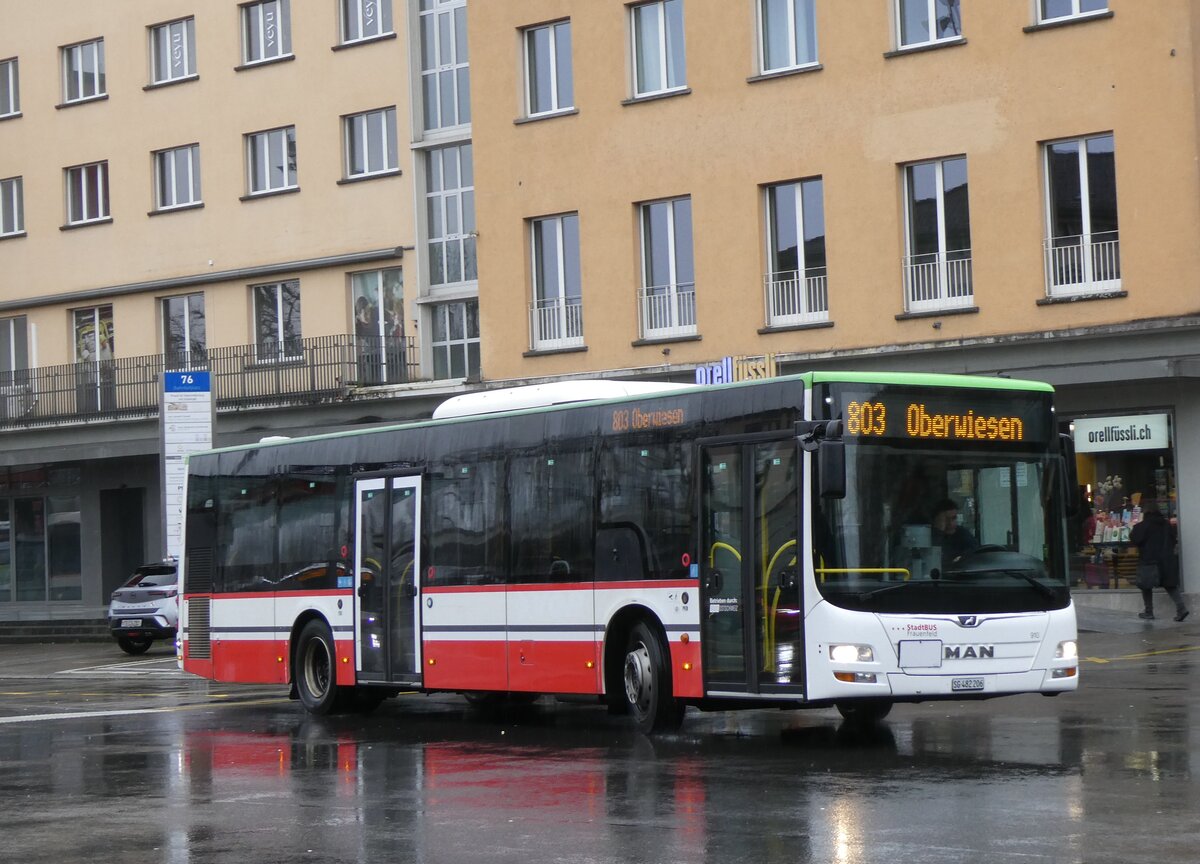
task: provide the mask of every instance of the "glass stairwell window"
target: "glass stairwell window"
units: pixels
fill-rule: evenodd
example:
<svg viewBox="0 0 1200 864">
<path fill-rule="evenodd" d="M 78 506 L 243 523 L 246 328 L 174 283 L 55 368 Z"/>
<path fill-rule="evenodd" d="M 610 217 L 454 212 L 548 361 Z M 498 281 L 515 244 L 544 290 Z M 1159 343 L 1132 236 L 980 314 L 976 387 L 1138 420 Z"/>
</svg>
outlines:
<svg viewBox="0 0 1200 864">
<path fill-rule="evenodd" d="M 537 219 L 531 221 L 533 297 L 530 310 L 533 350 L 551 350 L 583 346 L 583 340 L 578 213 Z"/>
<path fill-rule="evenodd" d="M 822 178 L 818 177 L 766 187 L 768 241 L 768 270 L 764 278 L 767 326 L 791 326 L 828 321 L 829 316 Z"/>
<path fill-rule="evenodd" d="M 1118 224 L 1114 140 L 1111 134 L 1048 143 L 1045 148 L 1045 160 L 1049 234 L 1044 244 L 1048 296 L 1052 297 L 1104 293 L 1121 290 L 1121 269 Z"/>
<path fill-rule="evenodd" d="M 906 242 L 908 253 L 903 261 L 906 311 L 915 312 L 971 307 L 974 303 L 966 157 L 958 157 L 908 165 L 903 169 L 906 201 Z"/>
</svg>

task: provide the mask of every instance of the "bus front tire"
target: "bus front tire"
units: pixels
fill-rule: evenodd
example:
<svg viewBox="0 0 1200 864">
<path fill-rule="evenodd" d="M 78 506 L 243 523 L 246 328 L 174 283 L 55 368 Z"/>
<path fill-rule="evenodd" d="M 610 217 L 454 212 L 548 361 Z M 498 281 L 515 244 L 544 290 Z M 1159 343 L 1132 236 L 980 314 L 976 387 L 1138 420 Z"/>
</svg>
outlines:
<svg viewBox="0 0 1200 864">
<path fill-rule="evenodd" d="M 335 712 L 339 704 L 339 689 L 336 685 L 335 649 L 331 633 L 327 625 L 320 621 L 313 620 L 308 622 L 302 630 L 297 643 L 295 673 L 295 681 L 299 697 L 306 710 L 315 715 L 326 715 Z"/>
<path fill-rule="evenodd" d="M 885 700 L 857 700 L 836 703 L 836 707 L 840 714 L 847 722 L 862 724 L 874 724 L 886 718 L 892 709 L 893 702 Z"/>
<path fill-rule="evenodd" d="M 677 730 L 683 721 L 684 706 L 672 696 L 670 675 L 666 651 L 660 639 L 645 622 L 638 622 L 631 631 L 627 645 L 623 670 L 623 680 L 626 702 L 640 730 L 646 734 Z"/>
</svg>

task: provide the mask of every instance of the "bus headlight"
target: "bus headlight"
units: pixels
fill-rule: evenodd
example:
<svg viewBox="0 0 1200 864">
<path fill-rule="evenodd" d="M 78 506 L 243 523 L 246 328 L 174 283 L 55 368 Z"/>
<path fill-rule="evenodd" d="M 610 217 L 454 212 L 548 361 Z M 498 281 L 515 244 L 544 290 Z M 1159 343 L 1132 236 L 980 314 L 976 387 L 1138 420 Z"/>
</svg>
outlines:
<svg viewBox="0 0 1200 864">
<path fill-rule="evenodd" d="M 1071 640 L 1067 640 L 1059 643 L 1056 650 L 1055 659 L 1073 659 L 1077 658 L 1077 645 L 1075 641 Z"/>
<path fill-rule="evenodd" d="M 872 646 L 866 645 L 844 644 L 837 644 L 829 646 L 829 654 L 832 661 L 838 663 L 874 662 L 874 655 Z"/>
</svg>

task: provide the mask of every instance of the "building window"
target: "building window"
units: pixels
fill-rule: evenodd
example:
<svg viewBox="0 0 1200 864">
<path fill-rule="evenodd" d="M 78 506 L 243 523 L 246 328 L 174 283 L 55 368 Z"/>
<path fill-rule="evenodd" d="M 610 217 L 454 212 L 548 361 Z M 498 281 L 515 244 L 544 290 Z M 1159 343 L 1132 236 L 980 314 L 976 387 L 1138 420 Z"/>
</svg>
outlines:
<svg viewBox="0 0 1200 864">
<path fill-rule="evenodd" d="M 243 64 L 251 64 L 267 61 L 291 55 L 290 26 L 290 0 L 265 0 L 265 2 L 250 3 L 242 8 Z"/>
<path fill-rule="evenodd" d="M 758 5 L 760 38 L 760 71 L 764 74 L 807 66 L 817 63 L 817 50 L 814 0 L 760 0 Z"/>
<path fill-rule="evenodd" d="M 161 151 L 154 153 L 155 171 L 156 209 L 163 210 L 193 205 L 201 203 L 200 186 L 199 144 L 187 146 Z"/>
<path fill-rule="evenodd" d="M 80 499 L 78 495 L 0 498 L 0 601 L 79 601 L 82 596 L 82 544 L 80 530 Z"/>
<path fill-rule="evenodd" d="M 340 12 L 342 39 L 343 44 L 372 38 L 392 33 L 393 29 L 391 0 L 340 0 Z"/>
<path fill-rule="evenodd" d="M 297 179 L 295 127 L 288 127 L 264 131 L 247 135 L 248 189 L 251 195 L 296 188 Z"/>
<path fill-rule="evenodd" d="M 20 234 L 24 233 L 23 208 L 23 177 L 14 177 L 0 180 L 0 237 Z"/>
<path fill-rule="evenodd" d="M 189 369 L 206 362 L 206 335 L 204 297 L 203 293 L 162 298 L 163 343 L 166 365 L 169 370 Z"/>
<path fill-rule="evenodd" d="M 113 322 L 113 306 L 109 305 L 73 310 L 75 361 L 79 363 L 92 363 L 114 360 L 115 336 Z"/>
<path fill-rule="evenodd" d="M 691 201 L 689 196 L 676 199 L 647 203 L 640 206 L 642 246 L 642 283 L 639 300 L 641 338 L 665 338 L 695 334 L 696 328 Z"/>
<path fill-rule="evenodd" d="M 109 202 L 108 163 L 104 161 L 85 165 L 77 166 L 66 169 L 67 200 L 67 223 L 72 225 L 105 220 L 110 217 Z"/>
<path fill-rule="evenodd" d="M 570 20 L 529 29 L 525 31 L 525 70 L 527 102 L 526 110 L 527 116 L 536 116 L 574 108 L 572 54 Z"/>
<path fill-rule="evenodd" d="M 366 385 L 401 383 L 409 380 L 407 369 L 407 347 L 405 342 L 402 269 L 390 269 L 351 274 L 351 288 L 358 359 L 358 383 Z"/>
<path fill-rule="evenodd" d="M 344 118 L 346 163 L 346 177 L 352 178 L 396 171 L 398 167 L 397 154 L 396 110 L 392 107 L 348 116 Z"/>
<path fill-rule="evenodd" d="M 17 57 L 0 61 L 0 118 L 16 115 L 20 113 L 18 62 Z"/>
<path fill-rule="evenodd" d="M 1049 235 L 1044 244 L 1049 295 L 1057 296 L 1120 291 L 1121 281 L 1114 142 L 1113 134 L 1095 136 L 1048 143 L 1044 149 Z"/>
<path fill-rule="evenodd" d="M 0 319 L 0 386 L 10 387 L 20 383 L 22 377 L 18 373 L 29 368 L 29 352 L 28 323 L 25 315 Z M 4 398 L 0 398 L 0 408 L 4 409 L 3 416 L 13 416 L 7 409 L 11 407 Z"/>
<path fill-rule="evenodd" d="M 549 350 L 583 345 L 582 310 L 578 213 L 531 220 L 533 297 L 531 308 L 532 347 L 536 350 Z"/>
<path fill-rule="evenodd" d="M 973 292 L 967 170 L 966 157 L 957 157 L 904 166 L 904 180 L 907 254 L 903 262 L 907 311 L 918 311 L 973 306 Z"/>
<path fill-rule="evenodd" d="M 106 94 L 105 56 L 103 39 L 99 39 L 62 48 L 63 98 L 65 104 L 99 97 Z"/>
<path fill-rule="evenodd" d="M 429 267 L 431 286 L 477 281 L 472 145 L 464 144 L 429 151 L 427 155 L 426 185 Z"/>
<path fill-rule="evenodd" d="M 1039 23 L 1081 17 L 1106 12 L 1108 8 L 1108 0 L 1038 0 Z"/>
<path fill-rule="evenodd" d="M 460 378 L 478 378 L 480 373 L 480 355 L 478 305 L 476 299 L 435 305 L 431 308 L 433 336 L 431 343 L 435 379 Z"/>
<path fill-rule="evenodd" d="M 302 354 L 300 303 L 300 286 L 297 280 L 252 286 L 257 359 L 261 362 L 301 359 Z"/>
<path fill-rule="evenodd" d="M 896 9 L 900 47 L 906 48 L 962 38 L 961 13 L 959 0 L 896 0 Z"/>
<path fill-rule="evenodd" d="M 686 87 L 686 66 L 683 19 L 683 0 L 660 0 L 631 7 L 635 96 L 646 96 Z"/>
<path fill-rule="evenodd" d="M 420 26 L 420 46 L 423 94 L 424 126 L 425 131 L 470 124 L 470 100 L 467 31 L 466 0 L 420 0 L 419 10 Z"/>
<path fill-rule="evenodd" d="M 768 271 L 765 277 L 767 326 L 788 326 L 827 321 L 829 317 L 823 200 L 823 179 L 818 177 L 800 181 L 773 185 L 766 188 L 768 243 Z"/>
<path fill-rule="evenodd" d="M 195 49 L 195 23 L 193 17 L 154 26 L 150 30 L 152 69 L 152 83 L 160 84 L 196 76 Z"/>
</svg>

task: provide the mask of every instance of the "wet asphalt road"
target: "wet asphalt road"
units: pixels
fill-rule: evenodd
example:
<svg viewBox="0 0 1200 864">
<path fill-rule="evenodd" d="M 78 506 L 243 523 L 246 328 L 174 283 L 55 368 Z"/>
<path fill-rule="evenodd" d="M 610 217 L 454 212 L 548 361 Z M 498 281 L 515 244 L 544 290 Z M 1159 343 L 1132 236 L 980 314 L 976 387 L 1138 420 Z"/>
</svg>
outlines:
<svg viewBox="0 0 1200 864">
<path fill-rule="evenodd" d="M 1083 687 L 1057 699 L 1026 695 L 983 702 L 898 706 L 884 724 L 869 733 L 855 733 L 832 711 L 689 714 L 682 734 L 649 741 L 597 706 L 540 701 L 527 711 L 480 715 L 455 696 L 400 696 L 369 717 L 307 718 L 281 689 L 213 684 L 179 674 L 166 648 L 132 660 L 110 645 L 0 646 L 0 861 L 25 862 L 545 862 L 888 862 L 1200 862 L 1200 703 L 1196 688 L 1200 624 L 1145 627 L 1115 620 L 1105 633 L 1082 633 Z"/>
</svg>

